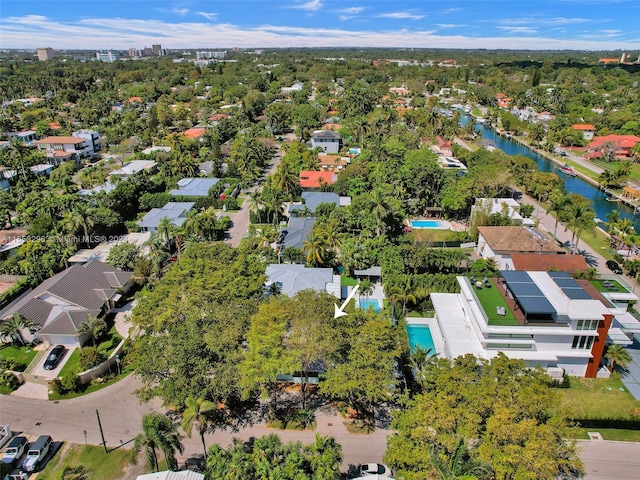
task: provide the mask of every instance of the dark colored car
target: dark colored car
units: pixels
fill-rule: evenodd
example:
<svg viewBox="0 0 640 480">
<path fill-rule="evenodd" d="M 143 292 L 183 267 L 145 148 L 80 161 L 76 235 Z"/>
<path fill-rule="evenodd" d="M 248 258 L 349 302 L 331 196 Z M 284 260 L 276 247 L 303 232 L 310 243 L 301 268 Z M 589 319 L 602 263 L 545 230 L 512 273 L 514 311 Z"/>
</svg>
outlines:
<svg viewBox="0 0 640 480">
<path fill-rule="evenodd" d="M 51 351 L 47 357 L 44 363 L 43 368 L 46 370 L 53 370 L 58 364 L 63 357 L 66 350 L 64 346 L 60 345 L 56 345 Z"/>
<path fill-rule="evenodd" d="M 610 260 L 606 262 L 606 266 L 613 272 L 616 274 L 623 274 L 623 270 L 622 269 L 618 263 L 612 260 Z"/>
</svg>

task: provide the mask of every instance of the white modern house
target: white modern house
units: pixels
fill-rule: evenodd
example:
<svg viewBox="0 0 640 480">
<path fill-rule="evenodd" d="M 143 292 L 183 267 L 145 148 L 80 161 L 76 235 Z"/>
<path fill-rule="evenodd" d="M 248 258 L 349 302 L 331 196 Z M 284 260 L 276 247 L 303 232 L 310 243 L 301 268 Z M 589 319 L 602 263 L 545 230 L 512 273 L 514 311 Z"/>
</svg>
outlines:
<svg viewBox="0 0 640 480">
<path fill-rule="evenodd" d="M 311 147 L 315 149 L 318 147 L 322 149 L 324 153 L 334 154 L 339 152 L 341 145 L 341 137 L 338 132 L 330 130 L 316 130 L 311 136 Z"/>
<path fill-rule="evenodd" d="M 577 281 L 564 272 L 524 271 L 502 270 L 500 279 L 472 282 L 468 277 L 457 277 L 461 293 L 432 293 L 431 298 L 435 312 L 434 318 L 423 321 L 430 327 L 439 354 L 452 359 L 469 353 L 483 359 L 491 359 L 501 351 L 510 358 L 522 359 L 531 366 L 538 365 L 546 369 L 561 368 L 570 376 L 597 377 L 606 342 L 627 345 L 632 343 L 616 322 L 612 329 L 613 316 L 626 310 L 626 305 L 615 305 L 587 281 Z M 495 308 L 495 301 L 486 301 L 488 294 L 502 297 L 502 304 Z M 492 305 L 497 311 L 489 311 L 484 305 Z M 629 293 L 623 298 L 632 300 Z"/>
<path fill-rule="evenodd" d="M 64 161 L 68 161 L 72 160 L 78 162 L 86 158 L 93 158 L 102 148 L 98 132 L 90 130 L 80 130 L 72 133 L 72 136 L 49 136 L 33 142 L 39 149 L 45 151 L 49 164 L 58 165 Z"/>
<path fill-rule="evenodd" d="M 503 214 L 507 216 L 513 223 L 515 225 L 534 226 L 535 222 L 530 218 L 523 218 L 520 214 L 520 205 L 514 198 L 476 198 L 476 202 L 471 209 L 471 217 L 472 221 L 475 213 L 481 211 L 487 213 L 488 215 Z"/>
</svg>

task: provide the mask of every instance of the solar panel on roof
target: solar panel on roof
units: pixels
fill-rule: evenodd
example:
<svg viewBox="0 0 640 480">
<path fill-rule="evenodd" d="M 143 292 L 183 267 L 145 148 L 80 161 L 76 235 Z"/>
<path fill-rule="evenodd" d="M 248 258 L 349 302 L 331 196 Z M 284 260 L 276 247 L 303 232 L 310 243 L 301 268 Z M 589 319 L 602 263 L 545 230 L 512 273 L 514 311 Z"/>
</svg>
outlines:
<svg viewBox="0 0 640 480">
<path fill-rule="evenodd" d="M 521 282 L 530 283 L 534 282 L 526 271 L 503 270 L 499 272 L 507 283 L 516 282 Z"/>
<path fill-rule="evenodd" d="M 548 275 L 553 278 L 571 278 L 571 276 L 566 272 L 560 271 L 556 271 L 558 272 L 548 272 Z"/>
<path fill-rule="evenodd" d="M 563 292 L 571 299 L 591 299 L 590 295 L 581 288 L 568 288 L 566 289 L 562 289 Z"/>
<path fill-rule="evenodd" d="M 543 314 L 551 315 L 556 313 L 555 309 L 552 305 L 546 298 L 542 297 L 521 297 L 523 298 L 518 298 L 518 302 L 526 315 L 545 315 Z"/>
<path fill-rule="evenodd" d="M 571 288 L 580 288 L 576 281 L 570 278 L 554 278 L 554 282 L 559 286 L 562 288 L 566 287 Z"/>
<path fill-rule="evenodd" d="M 532 283 L 508 283 L 508 287 L 511 292 L 518 298 L 526 296 L 527 297 L 544 297 L 544 294 L 540 290 L 536 284 Z"/>
</svg>

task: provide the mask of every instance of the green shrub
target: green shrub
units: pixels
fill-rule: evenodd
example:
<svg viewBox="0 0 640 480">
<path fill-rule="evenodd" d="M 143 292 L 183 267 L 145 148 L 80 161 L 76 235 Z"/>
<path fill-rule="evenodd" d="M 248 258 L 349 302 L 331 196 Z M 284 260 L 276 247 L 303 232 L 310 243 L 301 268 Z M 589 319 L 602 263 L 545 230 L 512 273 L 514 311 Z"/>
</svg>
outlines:
<svg viewBox="0 0 640 480">
<path fill-rule="evenodd" d="M 5 372 L 0 373 L 0 393 L 7 394 L 15 390 L 20 386 L 20 382 L 18 378 L 12 373 L 7 371 L 3 371 Z"/>
<path fill-rule="evenodd" d="M 55 379 L 50 382 L 50 386 L 54 393 L 61 396 L 70 393 L 77 391 L 79 384 L 79 378 L 76 373 L 77 372 L 73 371 L 66 374 L 61 377 Z"/>
<path fill-rule="evenodd" d="M 105 354 L 97 349 L 97 347 L 87 347 L 80 349 L 80 368 L 85 371 L 98 365 L 104 362 L 107 358 Z"/>
</svg>

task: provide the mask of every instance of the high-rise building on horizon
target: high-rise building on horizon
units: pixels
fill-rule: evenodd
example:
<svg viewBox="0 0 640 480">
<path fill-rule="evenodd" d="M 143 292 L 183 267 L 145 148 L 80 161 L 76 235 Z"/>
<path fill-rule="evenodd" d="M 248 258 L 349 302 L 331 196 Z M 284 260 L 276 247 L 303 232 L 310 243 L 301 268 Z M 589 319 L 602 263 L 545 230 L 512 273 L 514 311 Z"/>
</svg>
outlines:
<svg viewBox="0 0 640 480">
<path fill-rule="evenodd" d="M 45 48 L 37 48 L 36 50 L 39 62 L 40 61 L 45 61 L 52 60 L 53 58 L 53 49 L 49 47 Z"/>
<path fill-rule="evenodd" d="M 105 51 L 101 52 L 96 52 L 96 59 L 100 61 L 108 63 L 112 63 L 119 59 L 118 58 L 117 55 L 110 51 Z"/>
</svg>

